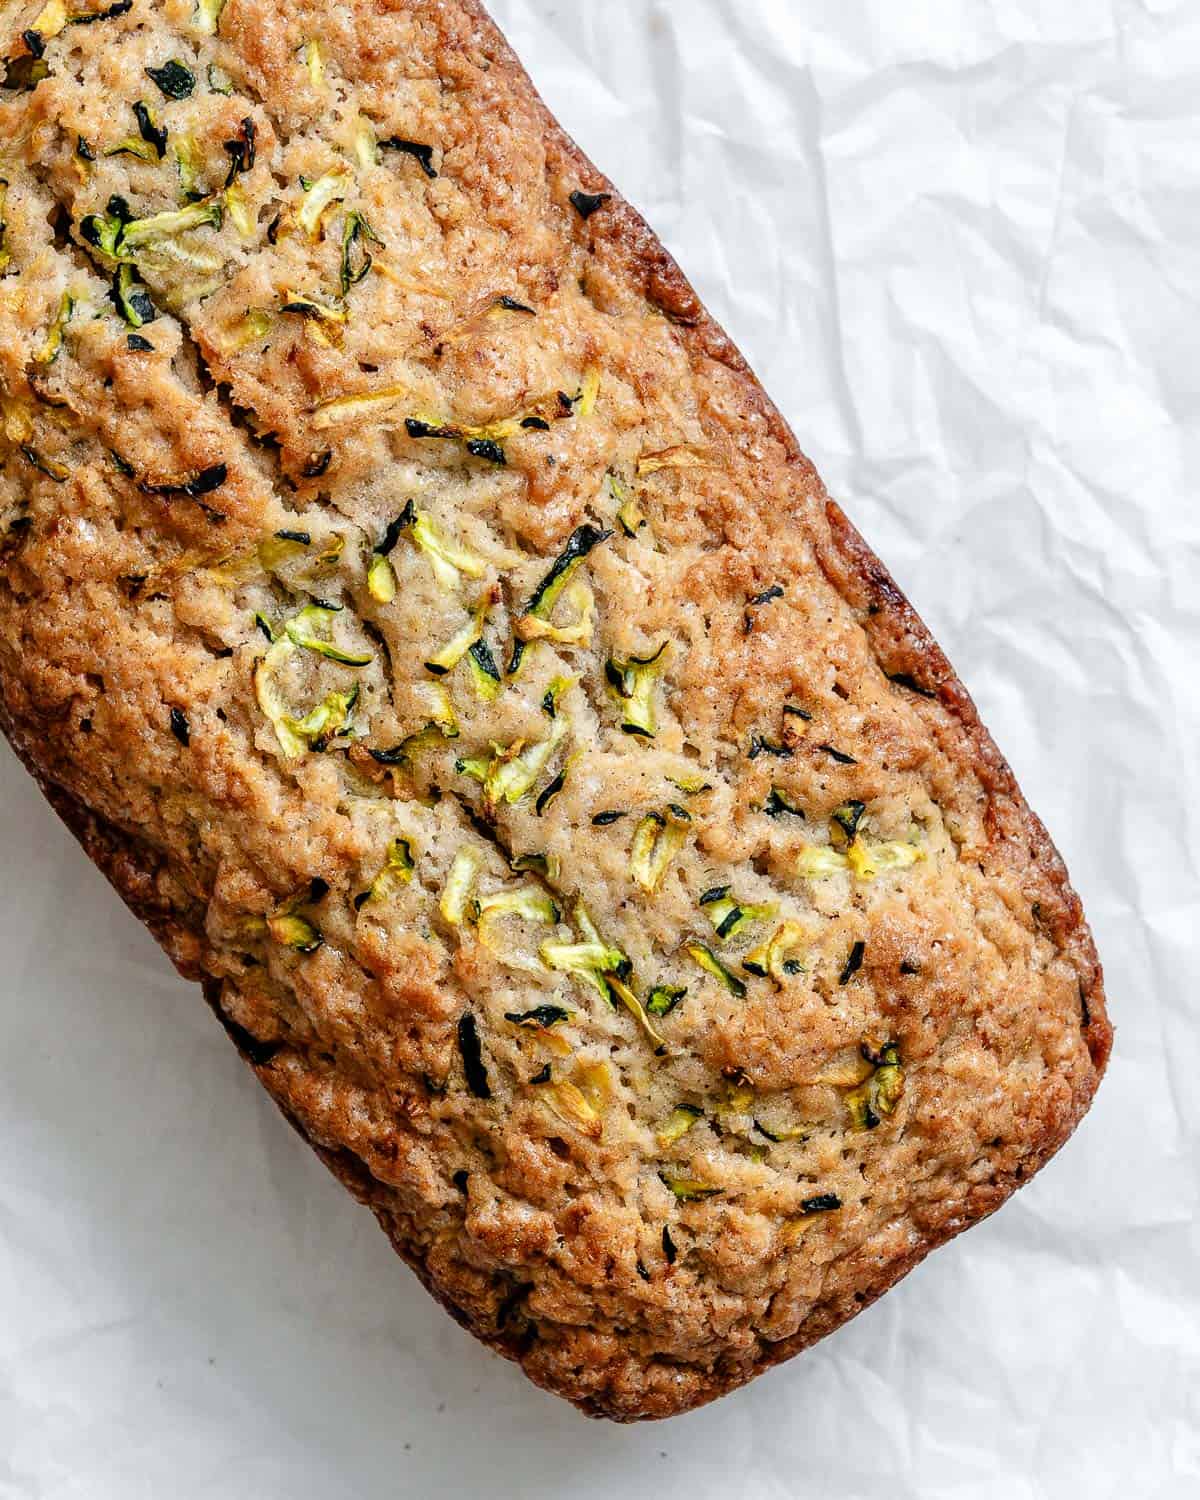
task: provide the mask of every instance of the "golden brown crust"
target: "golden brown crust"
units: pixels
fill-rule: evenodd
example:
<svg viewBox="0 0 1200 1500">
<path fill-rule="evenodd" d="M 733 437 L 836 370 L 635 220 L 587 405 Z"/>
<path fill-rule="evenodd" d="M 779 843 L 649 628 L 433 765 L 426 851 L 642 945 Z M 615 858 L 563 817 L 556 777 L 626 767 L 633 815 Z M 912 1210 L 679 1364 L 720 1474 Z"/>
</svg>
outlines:
<svg viewBox="0 0 1200 1500">
<path fill-rule="evenodd" d="M 252 657 L 231 623 L 219 620 L 223 652 L 207 651 L 212 599 L 189 596 L 190 575 L 214 562 L 212 508 L 126 497 L 112 550 L 148 535 L 169 542 L 158 572 L 119 580 L 141 632 L 122 655 L 41 626 L 49 580 L 93 580 L 95 565 L 68 522 L 56 521 L 27 565 L 16 532 L 0 625 L 0 724 L 68 826 L 185 975 L 203 978 L 207 1001 L 290 1122 L 380 1223 L 424 1284 L 467 1329 L 590 1414 L 621 1420 L 668 1416 L 711 1400 L 822 1337 L 882 1294 L 931 1250 L 995 1209 L 1063 1144 L 1089 1105 L 1112 1046 L 1099 963 L 1064 866 L 941 651 L 883 567 L 825 492 L 786 424 L 656 237 L 552 120 L 505 42 L 474 0 L 359 0 L 331 21 L 332 46 L 377 108 L 391 86 L 376 22 L 403 22 L 415 73 L 412 109 L 445 128 L 441 149 L 469 189 L 461 204 L 430 191 L 443 236 L 479 213 L 520 246 L 522 295 L 554 297 L 580 267 L 585 306 L 565 309 L 558 336 L 594 354 L 607 332 L 588 318 L 643 302 L 669 320 L 670 340 L 640 360 L 638 334 L 603 349 L 650 410 L 664 381 L 723 459 L 662 510 L 661 526 L 687 560 L 674 605 L 707 618 L 677 685 L 679 721 L 733 786 L 736 761 L 746 787 L 701 829 L 705 868 L 777 881 L 796 844 L 751 837 L 770 778 L 739 751 L 773 697 L 801 691 L 808 615 L 752 650 L 739 640 L 742 605 L 784 551 L 816 620 L 830 588 L 843 613 L 826 621 L 833 682 L 825 714 L 878 752 L 879 767 L 803 739 L 787 746 L 788 772 L 822 813 L 856 795 L 894 823 L 899 793 L 927 795 L 928 829 L 951 828 L 923 894 L 814 905 L 827 921 L 810 991 L 748 996 L 740 1010 L 693 997 L 686 1022 L 667 1021 L 674 1071 L 647 1104 L 621 1073 L 641 1134 L 637 1149 L 548 1117 L 520 1070 L 529 1054 L 488 1039 L 495 1098 L 484 1108 L 448 1088 L 461 1013 L 510 982 L 482 946 L 327 916 L 332 940 L 300 966 L 265 955 L 256 927 L 290 888 L 317 878 L 343 906 L 379 844 L 336 815 L 322 769 L 301 799 L 268 758 L 239 753 L 229 685 Z M 318 484 L 369 484 L 372 446 L 305 479 L 323 428 L 313 418 L 340 378 L 336 351 L 303 340 L 273 369 L 222 355 L 216 315 L 186 311 L 177 366 L 209 364 L 278 439 L 277 497 L 262 498 L 262 460 L 195 386 L 151 366 L 93 351 L 113 411 L 98 440 L 148 454 L 167 433 L 166 474 L 224 464 L 222 550 L 252 544 L 303 499 L 320 520 Z M 552 555 L 576 521 L 601 442 L 575 423 L 576 450 L 509 460 L 527 491 L 497 500 L 509 533 Z M 463 320 L 417 334 L 468 422 L 486 421 L 508 387 L 525 400 L 537 389 L 539 351 L 455 338 Z M 843 1105 L 819 1060 L 882 1045 L 881 1026 L 901 1039 L 912 1104 L 873 1137 L 845 1134 Z M 657 1172 L 629 1173 L 679 1092 L 704 1101 L 718 1144 L 693 1159 L 726 1196 L 665 1210 Z M 283 87 L 305 6 L 230 0 L 221 31 L 256 100 Z M 751 1082 L 764 1108 L 796 1106 L 812 1133 L 726 1148 L 750 1122 L 723 1094 Z M 161 717 L 172 703 L 202 704 L 206 730 L 191 735 L 191 767 L 180 773 L 138 717 L 148 696 Z M 832 1231 L 786 1206 L 860 1173 L 869 1189 Z M 263 158 L 321 112 L 302 88 L 259 117 Z M 529 827 L 471 805 L 469 827 L 510 859 Z M 588 897 L 608 933 L 627 909 L 667 931 L 666 903 L 619 899 L 609 912 L 602 882 Z M 185 628 L 148 678 L 159 590 Z M 374 186 L 386 240 L 420 236 L 417 220 Z M 749 475 L 771 474 L 785 526 L 751 504 Z M 66 405 L 93 400 L 82 353 L 64 377 Z M 869 937 L 860 999 L 845 950 L 858 922 Z M 629 796 L 629 762 L 605 753 L 600 783 Z M 476 117 L 500 110 L 517 146 L 492 145 Z M 375 768 L 373 796 L 393 790 L 417 818 L 417 792 Z M 313 809 L 305 840 L 278 842 L 290 809 Z M 563 205 L 573 188 L 606 197 L 581 223 Z M 102 515 L 111 497 L 89 476 L 79 513 Z M 468 325 L 489 304 L 463 270 Z M 106 665 L 121 678 L 102 705 L 91 680 Z M 0 370 L 5 392 L 27 389 L 15 355 Z M 125 782 L 112 750 L 123 744 L 144 776 Z M 465 124 L 444 101 L 459 91 L 476 99 Z M 425 66 L 441 85 L 442 104 L 424 101 Z M 993 985 L 967 1016 L 966 985 Z M 622 575 L 596 563 L 618 605 Z M 109 715 L 102 739 L 91 740 L 94 707 Z M 837 718 L 841 698 L 863 703 L 858 717 Z M 606 1049 L 613 1022 L 593 1022 Z"/>
</svg>

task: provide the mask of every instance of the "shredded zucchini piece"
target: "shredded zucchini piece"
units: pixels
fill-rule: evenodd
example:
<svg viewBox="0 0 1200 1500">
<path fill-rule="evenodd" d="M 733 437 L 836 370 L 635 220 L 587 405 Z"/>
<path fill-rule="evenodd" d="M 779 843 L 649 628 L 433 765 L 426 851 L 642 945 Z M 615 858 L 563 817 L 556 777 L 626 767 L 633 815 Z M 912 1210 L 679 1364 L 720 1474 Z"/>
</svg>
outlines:
<svg viewBox="0 0 1200 1500">
<path fill-rule="evenodd" d="M 701 901 L 718 938 L 723 941 L 728 941 L 735 937 L 750 923 L 768 918 L 774 914 L 777 908 L 775 903 L 755 905 L 741 902 L 728 894 L 727 887 L 714 895 L 714 899 L 706 901 L 702 896 Z"/>
<path fill-rule="evenodd" d="M 501 801 L 514 804 L 530 792 L 569 730 L 565 721 L 557 720 L 547 738 L 520 750 L 514 746 L 494 757 L 489 765 L 485 786 L 488 803 L 497 807 Z"/>
<path fill-rule="evenodd" d="M 450 542 L 439 535 L 427 513 L 416 510 L 407 532 L 415 544 L 429 560 L 439 585 L 448 590 L 455 589 L 463 575 L 475 579 L 483 577 L 487 570 L 486 563 L 456 543 Z"/>
<path fill-rule="evenodd" d="M 611 531 L 603 531 L 586 522 L 575 530 L 560 554 L 531 597 L 524 613 L 543 620 L 549 617 L 563 591 L 584 560 L 595 547 L 612 535 Z"/>
<path fill-rule="evenodd" d="M 769 939 L 745 956 L 741 965 L 747 971 L 760 977 L 770 977 L 781 987 L 792 977 L 804 971 L 804 962 L 788 956 L 798 947 L 806 941 L 807 935 L 798 922 L 786 921 L 780 925 Z"/>
<path fill-rule="evenodd" d="M 486 702 L 494 701 L 502 690 L 503 683 L 499 668 L 490 647 L 485 639 L 481 638 L 472 645 L 467 655 L 467 662 L 477 696 Z"/>
<path fill-rule="evenodd" d="M 688 992 L 686 987 L 667 985 L 660 985 L 653 988 L 646 1002 L 646 1009 L 649 1014 L 659 1017 L 663 1017 L 671 1013 L 686 996 Z"/>
<path fill-rule="evenodd" d="M 616 973 L 626 965 L 627 959 L 620 950 L 607 945 L 598 939 L 590 939 L 584 942 L 570 943 L 544 943 L 539 950 L 544 961 L 549 968 L 585 979 L 592 988 L 599 988 L 604 997 L 608 998 L 607 989 L 594 983 L 597 976 Z"/>
<path fill-rule="evenodd" d="M 624 534 L 631 539 L 636 538 L 642 530 L 648 528 L 648 519 L 635 499 L 630 498 L 622 502 L 616 512 L 616 518 Z"/>
<path fill-rule="evenodd" d="M 870 879 L 882 872 L 909 868 L 927 857 L 925 849 L 911 843 L 895 841 L 886 841 L 871 846 L 867 854 L 867 863 L 872 867 L 869 873 L 861 873 L 856 865 L 853 844 L 847 853 L 859 879 Z"/>
<path fill-rule="evenodd" d="M 545 1095 L 561 1118 L 580 1129 L 582 1133 L 594 1138 L 601 1137 L 603 1125 L 600 1113 L 577 1085 L 569 1081 L 562 1081 L 552 1086 Z"/>
<path fill-rule="evenodd" d="M 666 1040 L 654 1027 L 645 1008 L 628 984 L 615 974 L 610 973 L 605 976 L 605 981 L 610 989 L 633 1016 L 659 1055 L 666 1050 L 667 1044 Z"/>
<path fill-rule="evenodd" d="M 285 716 L 282 722 L 289 733 L 309 746 L 314 746 L 325 739 L 348 732 L 350 722 L 359 697 L 359 685 L 355 684 L 351 689 L 345 692 L 332 692 L 302 719 Z"/>
<path fill-rule="evenodd" d="M 844 849 L 858 834 L 861 822 L 866 812 L 866 804 L 859 800 L 852 800 L 844 803 L 834 810 L 830 819 L 830 828 L 831 840 L 835 847 Z"/>
<path fill-rule="evenodd" d="M 280 307 L 280 312 L 297 314 L 315 324 L 323 322 L 342 325 L 348 321 L 348 314 L 345 308 L 331 307 L 305 292 L 288 291 Z"/>
<path fill-rule="evenodd" d="M 227 0 L 198 0 L 194 19 L 196 27 L 202 34 L 214 36 L 217 32 L 220 19 Z"/>
<path fill-rule="evenodd" d="M 703 1119 L 703 1110 L 693 1105 L 683 1104 L 676 1106 L 658 1133 L 656 1139 L 660 1149 L 667 1150 L 685 1136 L 699 1120 Z"/>
<path fill-rule="evenodd" d="M 631 850 L 629 866 L 631 876 L 644 892 L 653 893 L 659 889 L 672 861 L 687 842 L 688 826 L 676 818 L 655 814 L 648 814 L 641 820 L 635 832 Z"/>
<path fill-rule="evenodd" d="M 266 919 L 266 926 L 269 934 L 276 943 L 302 954 L 310 954 L 320 948 L 323 942 L 323 936 L 313 923 L 299 914 L 285 912 Z"/>
<path fill-rule="evenodd" d="M 44 39 L 49 40 L 59 35 L 69 23 L 70 18 L 64 0 L 50 0 L 39 12 L 31 24 L 31 29 Z"/>
<path fill-rule="evenodd" d="M 515 916 L 525 921 L 545 925 L 555 925 L 560 917 L 559 909 L 542 888 L 534 886 L 528 886 L 509 891 L 502 891 L 481 899 L 476 903 L 476 923 L 480 941 L 504 963 L 511 967 L 538 973 L 539 966 L 535 959 L 528 957 L 522 952 L 511 953 L 502 948 L 493 933 L 495 923 L 509 916 Z M 564 1010 L 558 1018 L 565 1019 L 567 1014 Z"/>
<path fill-rule="evenodd" d="M 354 186 L 352 175 L 343 168 L 324 174 L 306 186 L 300 208 L 297 212 L 297 220 L 312 242 L 320 238 L 322 217 L 331 204 L 345 198 Z"/>
<path fill-rule="evenodd" d="M 312 86 L 316 89 L 321 89 L 324 84 L 324 57 L 319 39 L 313 38 L 305 42 L 302 51 L 304 63 Z"/>
<path fill-rule="evenodd" d="M 191 134 L 181 134 L 174 137 L 174 154 L 180 182 L 180 191 L 184 199 L 190 199 L 200 194 L 199 184 L 203 162 L 197 142 Z"/>
<path fill-rule="evenodd" d="M 548 1030 L 556 1025 L 570 1022 L 573 1018 L 573 1013 L 558 1005 L 546 1004 L 540 1005 L 529 1011 L 520 1013 L 506 1012 L 505 1019 L 520 1027 Z"/>
<path fill-rule="evenodd" d="M 507 891 L 502 891 L 480 900 L 478 904 L 478 919 L 480 923 L 507 915 L 516 915 L 530 921 L 554 925 L 560 920 L 560 912 L 552 898 L 541 887 L 530 885 Z"/>
<path fill-rule="evenodd" d="M 801 851 L 797 866 L 797 873 L 803 878 L 813 880 L 825 879 L 848 870 L 849 862 L 845 854 L 827 846 L 805 845 Z"/>
<path fill-rule="evenodd" d="M 320 431 L 339 423 L 357 420 L 396 404 L 410 394 L 407 387 L 394 386 L 374 392 L 331 398 L 318 404 L 313 410 L 313 426 Z"/>
<path fill-rule="evenodd" d="M 264 309 L 251 309 L 220 343 L 221 351 L 227 354 L 239 352 L 261 341 L 269 335 L 273 325 L 272 315 Z"/>
<path fill-rule="evenodd" d="M 697 1202 L 720 1194 L 724 1190 L 695 1178 L 669 1176 L 663 1172 L 659 1172 L 660 1179 L 671 1191 L 680 1203 Z"/>
<path fill-rule="evenodd" d="M 219 200 L 203 203 L 191 204 L 177 210 L 169 210 L 144 218 L 122 223 L 116 220 L 119 233 L 116 243 L 116 250 L 108 253 L 122 255 L 141 246 L 157 243 L 196 229 L 207 227 L 220 228 L 223 221 L 223 206 Z"/>
<path fill-rule="evenodd" d="M 62 348 L 65 328 L 71 320 L 76 306 L 75 299 L 70 292 L 63 291 L 57 311 L 49 327 L 44 342 L 34 357 L 36 362 L 43 365 L 52 364 L 58 357 Z"/>
<path fill-rule="evenodd" d="M 605 489 L 614 506 L 617 521 L 624 535 L 632 539 L 648 524 L 647 520 L 638 503 L 626 484 L 611 469 L 605 476 Z"/>
<path fill-rule="evenodd" d="M 369 902 L 386 900 L 400 887 L 411 882 L 415 866 L 410 841 L 398 835 L 389 844 L 384 866 L 369 888 L 354 900 L 355 907 L 360 908 Z"/>
<path fill-rule="evenodd" d="M 361 168 L 365 171 L 379 163 L 380 155 L 376 134 L 371 122 L 363 116 L 359 115 L 356 122 L 354 136 L 354 149 L 356 158 Z"/>
<path fill-rule="evenodd" d="M 553 678 L 548 685 L 541 702 L 542 709 L 552 719 L 557 716 L 559 702 L 563 694 L 579 682 L 578 676 L 566 676 L 558 675 Z"/>
<path fill-rule="evenodd" d="M 455 854 L 439 903 L 439 910 L 446 921 L 456 927 L 462 925 L 471 890 L 481 865 L 479 857 L 472 848 L 464 846 Z"/>
<path fill-rule="evenodd" d="M 578 410 L 580 417 L 587 418 L 594 413 L 601 385 L 601 371 L 595 367 L 591 367 L 585 372 L 578 399 Z"/>
<path fill-rule="evenodd" d="M 369 272 L 373 264 L 373 258 L 366 246 L 368 241 L 382 248 L 383 243 L 373 229 L 363 213 L 354 210 L 345 216 L 343 231 L 340 275 L 339 279 L 342 297 L 347 297 L 351 286 L 360 283 Z"/>
<path fill-rule="evenodd" d="M 623 662 L 611 657 L 605 663 L 605 677 L 611 694 L 621 711 L 623 733 L 653 740 L 656 734 L 656 684 L 665 666 L 670 643 L 665 640 L 654 653 L 647 657 L 632 657 Z"/>
<path fill-rule="evenodd" d="M 296 645 L 342 665 L 357 667 L 369 665 L 374 659 L 373 653 L 355 653 L 339 647 L 326 637 L 335 616 L 341 612 L 341 606 L 310 604 L 285 623 L 284 629 L 288 638 Z"/>
<path fill-rule="evenodd" d="M 386 555 L 373 553 L 367 571 L 367 588 L 371 597 L 380 604 L 390 604 L 395 599 L 397 591 L 397 580 L 392 564 Z"/>
<path fill-rule="evenodd" d="M 684 945 L 684 950 L 700 967 L 717 980 L 732 994 L 739 998 L 745 997 L 747 990 L 745 983 L 730 971 L 708 947 L 698 942 L 690 942 Z"/>
<path fill-rule="evenodd" d="M 437 676 L 442 676 L 453 670 L 483 635 L 487 609 L 489 601 L 486 596 L 477 605 L 469 621 L 434 655 L 424 662 L 426 670 Z"/>
<path fill-rule="evenodd" d="M 571 583 L 565 594 L 564 603 L 576 612 L 575 622 L 569 625 L 557 626 L 537 616 L 529 614 L 519 617 L 515 623 L 514 629 L 519 641 L 529 643 L 541 639 L 565 645 L 588 647 L 592 641 L 595 613 L 595 599 L 592 589 L 580 579 Z"/>
<path fill-rule="evenodd" d="M 223 195 L 224 203 L 230 219 L 243 238 L 250 239 L 256 236 L 257 222 L 244 189 L 238 181 L 225 188 Z"/>
<path fill-rule="evenodd" d="M 899 1044 L 887 1041 L 877 1052 L 866 1043 L 862 1049 L 864 1058 L 873 1068 L 867 1079 L 844 1096 L 855 1131 L 873 1130 L 893 1113 L 903 1093 L 905 1077 L 900 1057 Z"/>
</svg>

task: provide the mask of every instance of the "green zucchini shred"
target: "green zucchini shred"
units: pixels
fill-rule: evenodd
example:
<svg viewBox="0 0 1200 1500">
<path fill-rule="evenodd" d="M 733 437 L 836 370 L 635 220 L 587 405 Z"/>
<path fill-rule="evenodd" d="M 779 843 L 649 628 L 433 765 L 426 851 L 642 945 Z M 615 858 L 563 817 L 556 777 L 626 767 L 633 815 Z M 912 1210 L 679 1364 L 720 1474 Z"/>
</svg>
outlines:
<svg viewBox="0 0 1200 1500">
<path fill-rule="evenodd" d="M 706 945 L 694 941 L 684 944 L 684 951 L 697 965 L 714 978 L 730 993 L 739 998 L 744 998 L 747 993 L 746 984 L 730 971 Z"/>
<path fill-rule="evenodd" d="M 57 483 L 64 483 L 70 478 L 71 470 L 65 465 L 44 456 L 27 444 L 20 444 L 20 452 L 29 464 L 36 470 Z"/>
<path fill-rule="evenodd" d="M 694 1178 L 680 1177 L 672 1177 L 661 1171 L 657 1174 L 660 1179 L 671 1191 L 679 1203 L 689 1203 L 702 1201 L 722 1193 L 723 1189 Z"/>
<path fill-rule="evenodd" d="M 185 203 L 204 196 L 199 185 L 199 175 L 204 164 L 194 135 L 176 135 L 175 140 L 175 169 L 178 173 L 178 188 Z"/>
<path fill-rule="evenodd" d="M 573 1018 L 573 1014 L 561 1006 L 550 1004 L 543 1004 L 525 1012 L 505 1012 L 505 1019 L 513 1024 L 524 1027 L 534 1027 L 548 1030 L 559 1024 L 569 1023 Z"/>
<path fill-rule="evenodd" d="M 524 613 L 543 620 L 548 618 L 567 584 L 593 549 L 612 535 L 611 531 L 600 529 L 585 522 L 574 531 L 561 552 L 528 601 Z"/>
<path fill-rule="evenodd" d="M 487 804 L 494 809 L 502 803 L 515 804 L 531 791 L 568 731 L 568 726 L 560 720 L 554 723 L 549 736 L 526 747 L 519 741 L 506 749 L 497 749 L 488 763 L 483 778 Z"/>
<path fill-rule="evenodd" d="M 379 553 L 373 553 L 368 565 L 366 581 L 368 592 L 375 601 L 381 604 L 390 604 L 395 599 L 397 591 L 397 581 L 394 569 L 388 557 Z"/>
<path fill-rule="evenodd" d="M 331 692 L 313 709 L 300 720 L 286 715 L 282 722 L 290 734 L 314 748 L 331 738 L 347 733 L 360 693 L 359 685 L 355 684 L 351 689 L 343 692 Z"/>
<path fill-rule="evenodd" d="M 111 298 L 128 327 L 136 329 L 156 320 L 157 312 L 148 290 L 140 279 L 134 266 L 128 262 L 122 262 L 117 268 L 110 293 Z"/>
<path fill-rule="evenodd" d="M 139 247 L 167 239 L 204 227 L 220 228 L 223 221 L 223 204 L 218 200 L 189 204 L 178 210 L 168 210 L 140 219 L 128 218 L 123 199 L 109 199 L 108 211 L 104 214 L 89 214 L 79 223 L 82 238 L 111 259 L 130 259 L 132 251 Z"/>
<path fill-rule="evenodd" d="M 411 845 L 407 839 L 397 836 L 389 844 L 384 866 L 367 891 L 355 898 L 354 904 L 357 910 L 370 901 L 384 901 L 401 886 L 411 882 L 415 868 Z"/>
<path fill-rule="evenodd" d="M 171 101 L 178 101 L 190 97 L 195 88 L 196 81 L 194 73 L 180 60 L 172 58 L 159 67 L 147 66 L 144 70 L 164 98 Z"/>
<path fill-rule="evenodd" d="M 206 35 L 216 35 L 220 19 L 227 0 L 198 0 L 194 16 L 194 20 L 197 30 Z"/>
<path fill-rule="evenodd" d="M 675 1107 L 657 1134 L 656 1139 L 660 1149 L 667 1150 L 685 1136 L 697 1122 L 704 1118 L 703 1110 L 690 1104 L 680 1104 Z"/>
<path fill-rule="evenodd" d="M 412 541 L 429 560 L 439 585 L 447 590 L 453 590 L 460 582 L 463 575 L 473 579 L 483 578 L 487 570 L 486 564 L 466 549 L 439 536 L 428 513 L 413 509 L 406 529 Z"/>
<path fill-rule="evenodd" d="M 313 87 L 319 89 L 324 85 L 324 58 L 319 39 L 314 37 L 306 41 L 301 50 L 305 67 Z"/>
<path fill-rule="evenodd" d="M 666 1051 L 667 1041 L 655 1028 L 644 1006 L 627 982 L 615 973 L 607 973 L 604 979 L 611 993 L 615 995 L 635 1019 L 659 1056 Z"/>
<path fill-rule="evenodd" d="M 560 910 L 553 900 L 541 887 L 530 885 L 511 890 L 497 892 L 477 902 L 476 918 L 481 928 L 487 921 L 508 915 L 516 915 L 528 921 L 556 926 L 560 919 Z"/>
<path fill-rule="evenodd" d="M 373 653 L 355 653 L 338 646 L 326 637 L 334 618 L 342 611 L 341 606 L 314 603 L 306 606 L 296 615 L 284 623 L 284 630 L 288 638 L 297 646 L 315 653 L 338 664 L 354 667 L 368 666 L 374 659 Z"/>
<path fill-rule="evenodd" d="M 460 926 L 465 916 L 471 890 L 479 871 L 481 863 L 478 855 L 470 847 L 464 846 L 457 851 L 452 862 L 439 902 L 439 909 L 444 919 L 453 926 Z"/>
<path fill-rule="evenodd" d="M 702 896 L 700 904 L 706 906 L 706 913 L 711 921 L 717 937 L 722 941 L 729 941 L 740 933 L 746 926 L 774 915 L 777 908 L 774 903 L 755 905 L 741 902 L 728 894 L 728 888 L 723 888 L 719 895 L 707 902 Z"/>
<path fill-rule="evenodd" d="M 861 1050 L 865 1060 L 872 1064 L 873 1071 L 865 1081 L 843 1096 L 855 1131 L 865 1131 L 877 1128 L 883 1119 L 892 1115 L 903 1093 L 905 1080 L 898 1043 L 889 1041 L 876 1052 L 865 1043 Z"/>
<path fill-rule="evenodd" d="M 463 659 L 474 645 L 483 636 L 488 600 L 485 596 L 476 607 L 467 623 L 437 652 L 425 661 L 424 665 L 427 671 L 436 676 L 444 676 L 455 668 Z"/>
<path fill-rule="evenodd" d="M 622 715 L 621 728 L 624 733 L 650 739 L 655 737 L 657 728 L 655 706 L 656 684 L 662 672 L 670 643 L 666 640 L 648 657 L 631 657 L 623 662 L 611 657 L 605 663 L 605 679 Z"/>
<path fill-rule="evenodd" d="M 578 677 L 558 675 L 551 680 L 541 701 L 542 710 L 552 719 L 557 716 L 558 704 L 562 694 L 571 688 L 578 681 Z"/>
<path fill-rule="evenodd" d="M 73 315 L 76 303 L 71 293 L 64 291 L 61 296 L 56 314 L 50 324 L 43 344 L 34 356 L 35 362 L 44 365 L 50 365 L 56 360 L 61 352 L 66 327 Z"/>
<path fill-rule="evenodd" d="M 340 285 L 342 297 L 346 297 L 351 286 L 359 284 L 370 271 L 373 264 L 373 258 L 366 247 L 368 241 L 383 249 L 383 243 L 361 211 L 354 210 L 346 214 L 343 229 L 340 272 Z"/>
<path fill-rule="evenodd" d="M 270 937 L 278 944 L 305 955 L 313 953 L 322 946 L 324 939 L 318 928 L 304 916 L 293 912 L 284 912 L 266 919 L 266 926 Z"/>
<path fill-rule="evenodd" d="M 321 234 L 321 221 L 326 211 L 333 203 L 344 199 L 354 187 L 353 175 L 343 167 L 311 180 L 302 178 L 303 199 L 295 217 L 312 242 L 318 240 Z"/>
<path fill-rule="evenodd" d="M 467 654 L 467 662 L 477 696 L 486 702 L 494 701 L 504 687 L 500 671 L 490 647 L 482 636 L 470 648 Z"/>
<path fill-rule="evenodd" d="M 781 987 L 792 977 L 804 971 L 804 962 L 788 956 L 796 948 L 806 941 L 806 934 L 801 925 L 793 921 L 785 921 L 776 930 L 769 939 L 746 955 L 742 961 L 742 968 L 759 977 L 770 977 Z"/>
<path fill-rule="evenodd" d="M 574 921 L 582 936 L 582 941 L 569 943 L 555 942 L 544 943 L 538 952 L 546 966 L 558 972 L 568 973 L 594 991 L 609 1004 L 615 1003 L 606 976 L 627 973 L 630 967 L 628 958 L 621 951 L 603 941 L 582 904 L 575 907 Z"/>
<path fill-rule="evenodd" d="M 687 987 L 667 985 L 660 985 L 653 988 L 646 1002 L 646 1009 L 649 1014 L 659 1017 L 663 1017 L 671 1013 L 688 994 Z"/>
<path fill-rule="evenodd" d="M 631 848 L 629 868 L 632 878 L 644 892 L 653 893 L 659 889 L 671 863 L 688 840 L 688 827 L 676 818 L 653 813 L 644 816 L 636 828 Z"/>
<path fill-rule="evenodd" d="M 777 818 L 786 814 L 805 819 L 806 815 L 803 809 L 791 802 L 785 793 L 781 792 L 778 787 L 773 786 L 762 808 L 763 813 L 773 818 Z"/>
</svg>

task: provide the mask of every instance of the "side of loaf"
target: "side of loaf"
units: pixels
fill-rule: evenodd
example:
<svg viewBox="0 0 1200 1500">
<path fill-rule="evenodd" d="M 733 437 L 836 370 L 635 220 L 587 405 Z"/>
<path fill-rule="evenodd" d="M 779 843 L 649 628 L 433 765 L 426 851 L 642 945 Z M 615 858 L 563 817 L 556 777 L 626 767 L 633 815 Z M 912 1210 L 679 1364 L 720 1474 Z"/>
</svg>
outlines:
<svg viewBox="0 0 1200 1500">
<path fill-rule="evenodd" d="M 1100 967 L 1067 873 L 943 654 L 821 483 L 744 362 L 642 221 L 566 138 L 475 0 L 56 0 L 10 4 L 0 16 L 0 727 L 86 849 L 208 1002 L 281 1110 L 381 1223 L 400 1254 L 461 1324 L 587 1412 L 623 1420 L 671 1415 L 710 1400 L 831 1332 L 947 1239 L 995 1209 L 1063 1144 L 1090 1104 L 1111 1048 Z"/>
</svg>

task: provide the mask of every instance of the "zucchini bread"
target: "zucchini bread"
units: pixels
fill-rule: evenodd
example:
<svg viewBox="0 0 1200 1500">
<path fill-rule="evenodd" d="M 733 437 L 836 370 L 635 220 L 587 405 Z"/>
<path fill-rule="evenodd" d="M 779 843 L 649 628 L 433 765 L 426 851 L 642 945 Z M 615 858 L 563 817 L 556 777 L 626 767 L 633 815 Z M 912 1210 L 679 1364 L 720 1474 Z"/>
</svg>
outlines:
<svg viewBox="0 0 1200 1500">
<path fill-rule="evenodd" d="M 671 1415 L 716 1397 L 822 1337 L 879 1296 L 931 1249 L 995 1209 L 1063 1144 L 1091 1102 L 1111 1046 L 1098 959 L 1063 865 L 938 646 L 822 485 L 753 375 L 641 219 L 564 135 L 476 0 L 8 0 L 0 34 L 0 723 L 58 812 L 212 1009 L 286 1117 L 377 1218 L 402 1257 L 462 1325 L 588 1413 L 624 1420 Z"/>
</svg>

